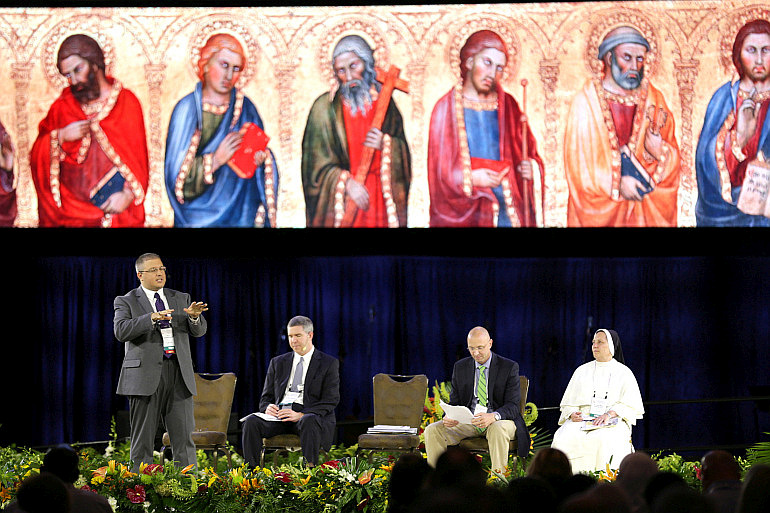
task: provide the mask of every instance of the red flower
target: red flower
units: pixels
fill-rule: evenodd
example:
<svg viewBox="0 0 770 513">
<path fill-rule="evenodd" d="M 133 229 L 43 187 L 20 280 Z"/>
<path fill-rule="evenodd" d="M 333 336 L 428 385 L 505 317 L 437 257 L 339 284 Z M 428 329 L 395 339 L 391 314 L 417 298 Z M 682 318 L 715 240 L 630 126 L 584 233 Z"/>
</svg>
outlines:
<svg viewBox="0 0 770 513">
<path fill-rule="evenodd" d="M 364 509 L 368 503 L 370 498 L 367 494 L 357 505 L 357 510 L 360 511 Z"/>
<path fill-rule="evenodd" d="M 696 464 L 694 466 L 696 474 L 696 478 L 701 481 L 702 481 L 702 469 Z"/>
<path fill-rule="evenodd" d="M 146 496 L 144 486 L 140 485 L 136 485 L 133 489 L 129 487 L 126 491 L 126 496 L 132 503 L 137 504 L 145 502 Z"/>
<path fill-rule="evenodd" d="M 322 464 L 321 467 L 328 467 L 335 468 L 335 469 L 339 468 L 339 464 L 340 464 L 338 460 L 331 460 Z"/>
<path fill-rule="evenodd" d="M 157 473 L 163 472 L 164 468 L 163 465 L 157 464 L 149 464 L 144 468 L 143 473 L 147 475 L 153 475 Z"/>
<path fill-rule="evenodd" d="M 275 474 L 275 479 L 280 481 L 284 483 L 291 483 L 292 479 L 290 475 L 288 473 L 284 472 L 279 472 Z"/>
</svg>

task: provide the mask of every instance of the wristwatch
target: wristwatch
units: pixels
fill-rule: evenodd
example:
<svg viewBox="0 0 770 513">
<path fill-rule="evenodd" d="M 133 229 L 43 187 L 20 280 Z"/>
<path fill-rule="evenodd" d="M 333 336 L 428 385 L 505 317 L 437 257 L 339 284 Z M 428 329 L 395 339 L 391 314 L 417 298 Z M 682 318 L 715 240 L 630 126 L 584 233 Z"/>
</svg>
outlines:
<svg viewBox="0 0 770 513">
<path fill-rule="evenodd" d="M 500 421 L 501 420 L 501 416 L 499 412 L 494 412 L 494 414 L 496 421 Z"/>
</svg>

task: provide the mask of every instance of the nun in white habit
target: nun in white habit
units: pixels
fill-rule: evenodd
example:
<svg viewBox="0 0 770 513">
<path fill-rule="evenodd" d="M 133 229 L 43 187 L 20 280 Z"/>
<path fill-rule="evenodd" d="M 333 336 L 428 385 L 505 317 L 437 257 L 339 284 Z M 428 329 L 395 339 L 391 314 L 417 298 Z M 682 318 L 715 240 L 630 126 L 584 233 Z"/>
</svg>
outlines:
<svg viewBox="0 0 770 513">
<path fill-rule="evenodd" d="M 559 427 L 554 436 L 552 447 L 561 450 L 568 456 L 574 473 L 604 470 L 608 463 L 613 470 L 618 468 L 622 459 L 634 451 L 631 439 L 631 427 L 645 414 L 638 384 L 632 371 L 625 366 L 618 334 L 614 330 L 600 329 L 595 333 L 592 344 L 594 360 L 579 366 L 570 380 L 560 404 L 561 413 Z"/>
</svg>

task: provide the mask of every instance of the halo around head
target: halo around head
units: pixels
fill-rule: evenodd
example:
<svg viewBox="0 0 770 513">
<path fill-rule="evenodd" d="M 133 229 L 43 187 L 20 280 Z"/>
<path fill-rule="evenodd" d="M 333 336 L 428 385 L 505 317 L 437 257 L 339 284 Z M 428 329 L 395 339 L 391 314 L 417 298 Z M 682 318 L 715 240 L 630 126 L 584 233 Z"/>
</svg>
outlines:
<svg viewBox="0 0 770 513">
<path fill-rule="evenodd" d="M 241 73 L 235 87 L 242 90 L 254 75 L 257 67 L 257 58 L 259 54 L 259 46 L 246 27 L 226 20 L 215 20 L 199 28 L 195 37 L 191 38 L 189 52 L 189 70 L 196 81 L 198 80 L 198 62 L 201 50 L 209 39 L 216 34 L 226 34 L 235 38 L 241 45 L 244 51 L 246 64 L 245 68 Z"/>
<path fill-rule="evenodd" d="M 754 20 L 763 19 L 770 22 L 770 10 L 762 7 L 753 7 L 738 11 L 729 16 L 724 19 L 724 25 L 720 27 L 719 52 L 719 62 L 726 75 L 737 75 L 732 58 L 732 48 L 739 30 L 748 23 Z"/>
<path fill-rule="evenodd" d="M 60 25 L 53 31 L 43 46 L 42 55 L 44 71 L 47 80 L 54 89 L 59 90 L 68 86 L 68 82 L 58 69 L 57 60 L 59 49 L 66 38 L 73 35 L 82 34 L 90 37 L 95 40 L 100 47 L 104 55 L 105 67 L 105 75 L 112 75 L 115 59 L 115 48 L 111 37 L 106 34 L 104 30 L 108 28 L 106 20 L 95 20 L 90 17 L 82 18 L 78 17 Z"/>
<path fill-rule="evenodd" d="M 605 12 L 596 14 L 593 18 L 594 23 L 587 39 L 584 55 L 584 61 L 589 72 L 594 76 L 600 76 L 603 71 L 603 63 L 598 57 L 599 46 L 610 31 L 623 26 L 629 26 L 640 32 L 648 42 L 651 48 L 646 52 L 645 65 L 645 77 L 653 77 L 657 70 L 659 53 L 658 38 L 653 26 L 643 17 L 632 11 L 620 11 Z"/>
<path fill-rule="evenodd" d="M 484 30 L 488 30 L 497 34 L 504 42 L 508 52 L 508 57 L 503 74 L 502 83 L 506 82 L 509 77 L 514 77 L 518 69 L 520 62 L 520 56 L 518 50 L 520 46 L 519 38 L 509 25 L 501 21 L 485 18 L 475 18 L 462 24 L 455 33 L 448 48 L 450 68 L 456 76 L 458 81 L 460 80 L 460 54 L 461 50 L 470 36 L 477 32 Z"/>
<path fill-rule="evenodd" d="M 355 35 L 362 37 L 372 49 L 374 54 L 375 64 L 378 68 L 387 69 L 390 57 L 383 35 L 369 25 L 359 20 L 345 20 L 327 29 L 319 44 L 316 56 L 319 74 L 327 80 L 330 88 L 334 88 L 337 82 L 332 69 L 332 53 L 339 42 L 344 36 Z"/>
</svg>

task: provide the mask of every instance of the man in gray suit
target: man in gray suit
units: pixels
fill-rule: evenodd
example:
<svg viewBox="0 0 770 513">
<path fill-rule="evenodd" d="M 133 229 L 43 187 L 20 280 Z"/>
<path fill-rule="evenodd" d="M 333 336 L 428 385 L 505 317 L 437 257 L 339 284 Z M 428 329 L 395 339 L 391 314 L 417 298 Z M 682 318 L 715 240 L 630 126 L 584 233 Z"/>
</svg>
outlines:
<svg viewBox="0 0 770 513">
<path fill-rule="evenodd" d="M 166 268 L 157 254 L 145 253 L 136 260 L 135 268 L 141 286 L 114 300 L 114 334 L 119 341 L 125 343 L 125 353 L 116 394 L 128 396 L 130 416 L 131 457 L 134 472 L 138 470 L 141 463 L 152 463 L 155 436 L 161 419 L 168 431 L 174 460 L 180 467 L 196 463 L 196 453 L 191 434 L 194 429 L 193 400 L 196 390 L 188 335 L 199 337 L 206 333 L 207 323 L 201 314 L 208 309 L 205 302 L 191 302 L 189 294 L 166 288 Z"/>
</svg>

